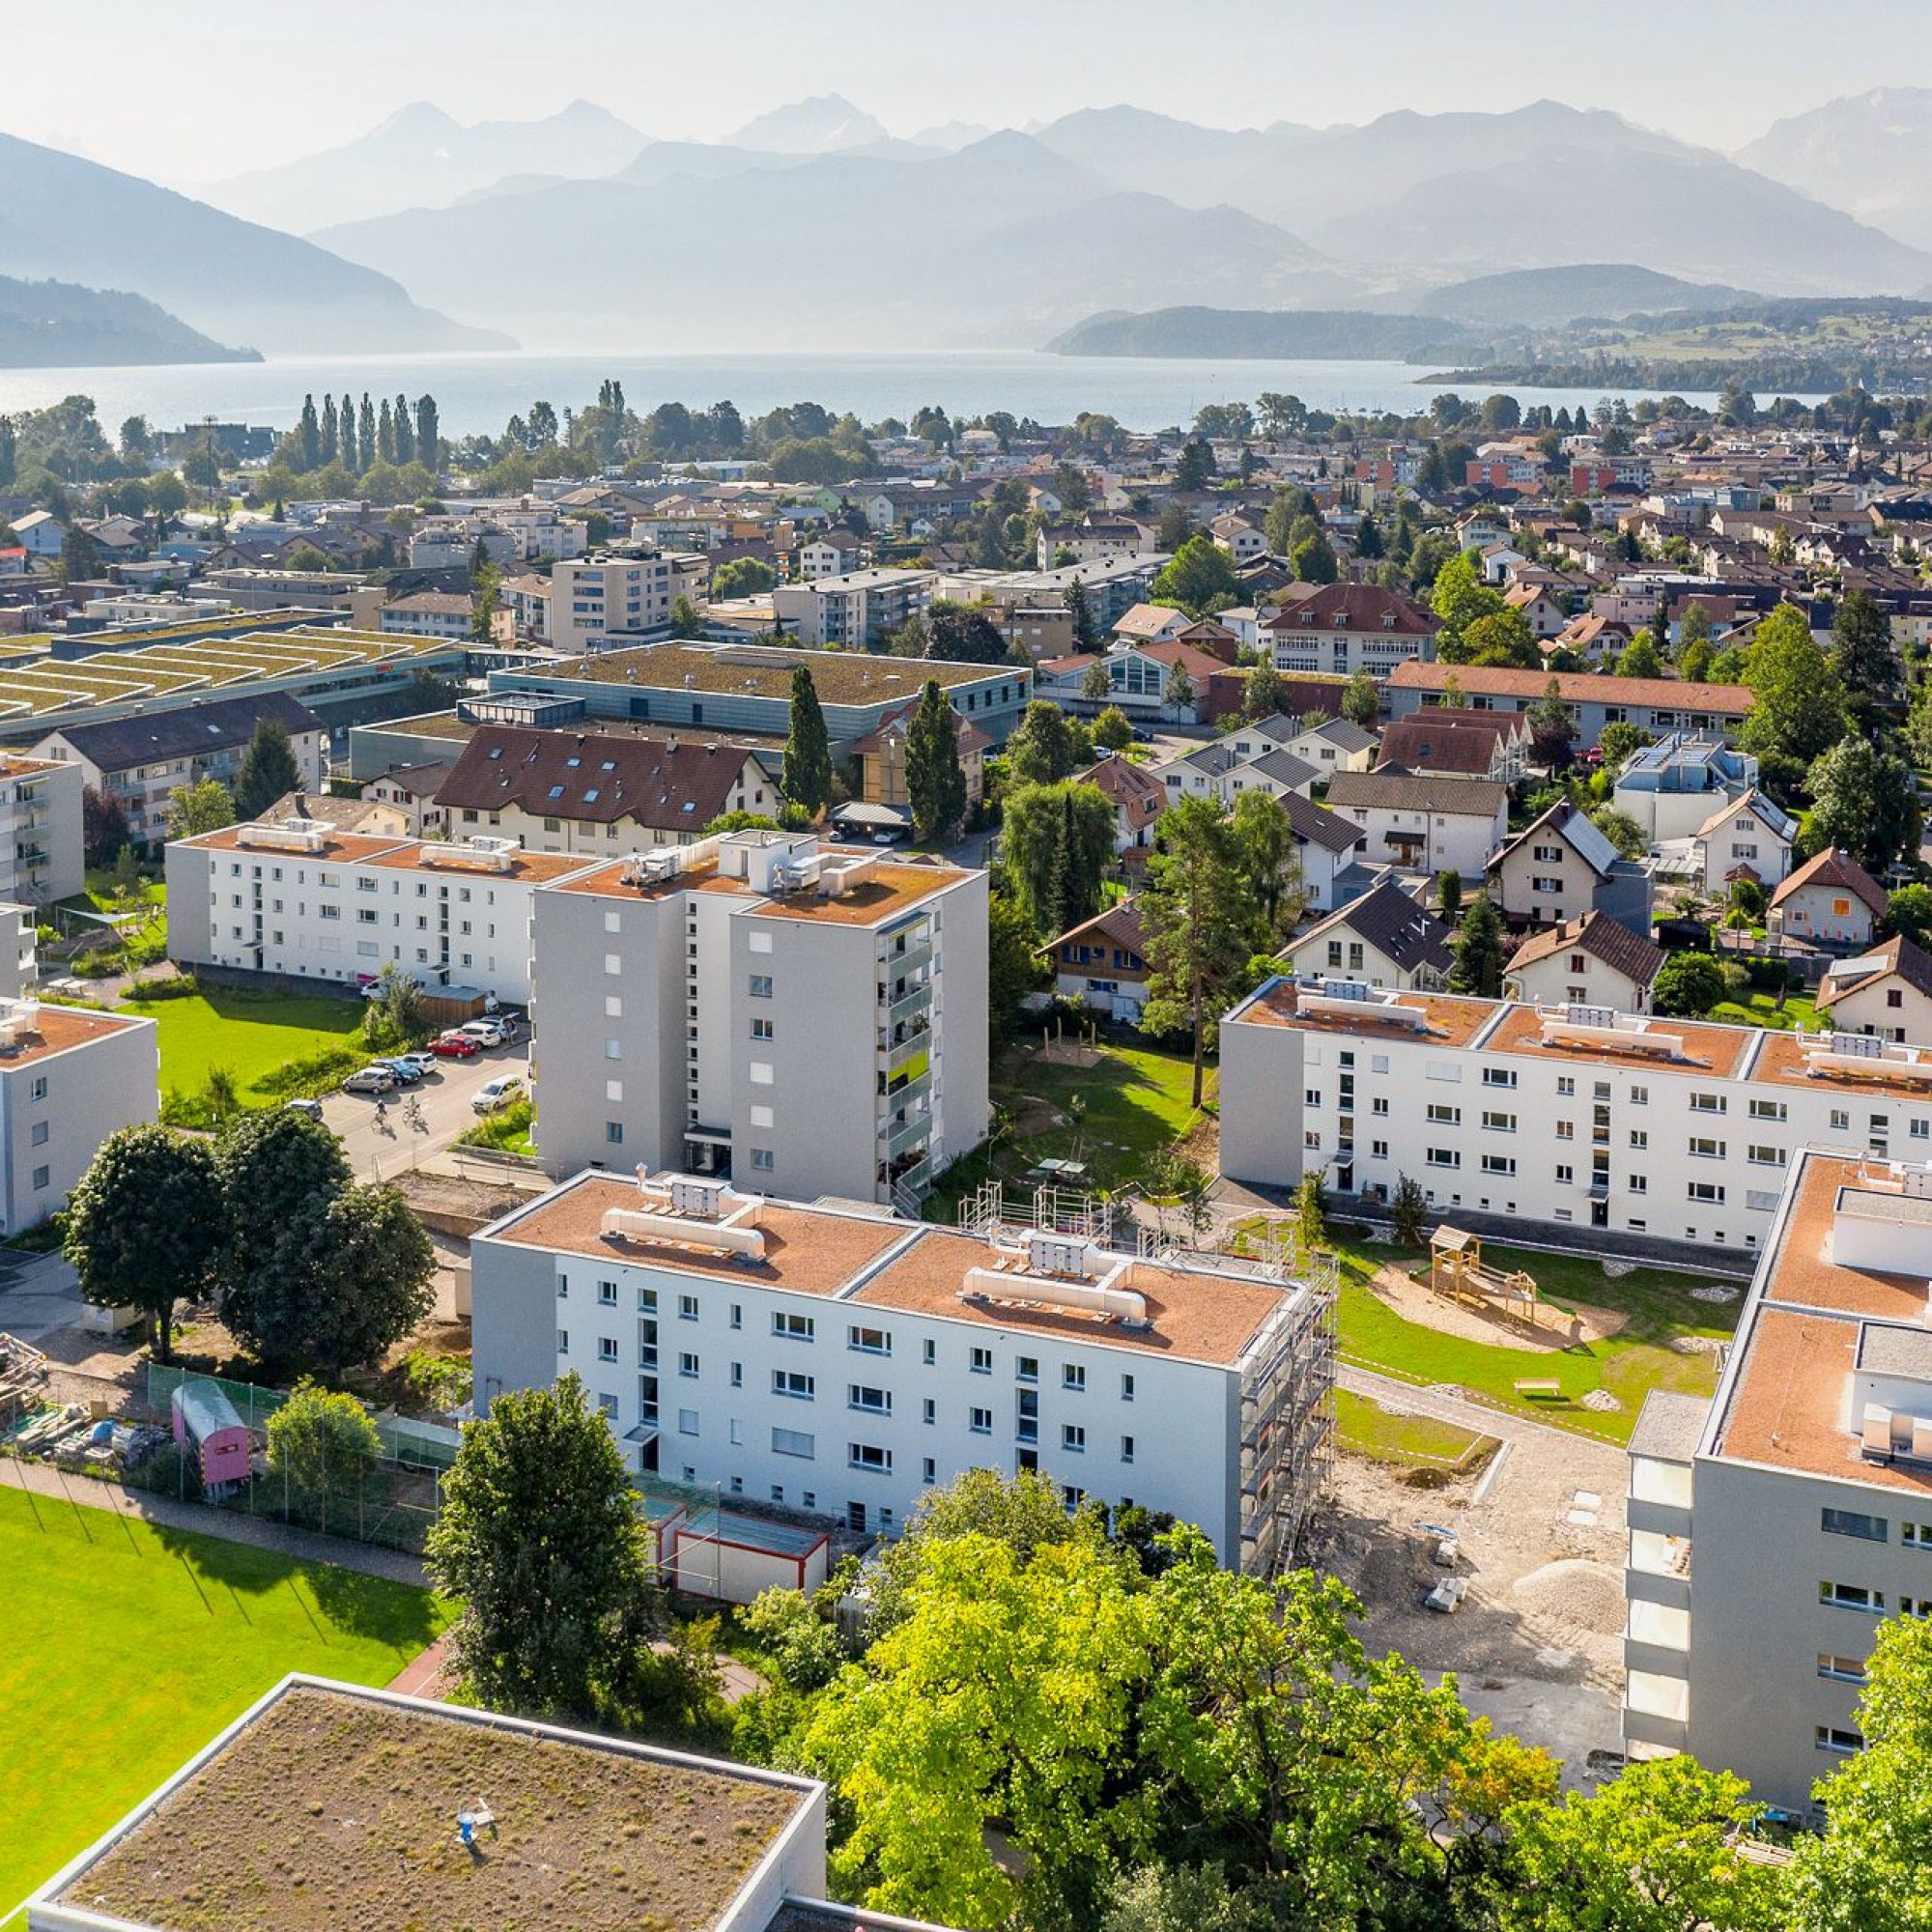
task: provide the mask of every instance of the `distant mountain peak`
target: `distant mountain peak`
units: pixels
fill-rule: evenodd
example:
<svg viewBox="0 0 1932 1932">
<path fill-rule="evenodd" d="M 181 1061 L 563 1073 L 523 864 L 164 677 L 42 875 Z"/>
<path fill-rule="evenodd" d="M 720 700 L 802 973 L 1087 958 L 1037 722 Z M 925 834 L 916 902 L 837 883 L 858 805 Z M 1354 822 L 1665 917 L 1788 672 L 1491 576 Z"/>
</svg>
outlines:
<svg viewBox="0 0 1932 1932">
<path fill-rule="evenodd" d="M 376 136 L 403 133 L 423 137 L 436 137 L 462 131 L 462 125 L 435 102 L 419 100 L 402 106 L 382 122 L 371 133 Z"/>
<path fill-rule="evenodd" d="M 830 153 L 892 139 L 881 122 L 836 93 L 786 103 L 758 116 L 725 138 L 728 145 L 783 153 Z"/>
</svg>

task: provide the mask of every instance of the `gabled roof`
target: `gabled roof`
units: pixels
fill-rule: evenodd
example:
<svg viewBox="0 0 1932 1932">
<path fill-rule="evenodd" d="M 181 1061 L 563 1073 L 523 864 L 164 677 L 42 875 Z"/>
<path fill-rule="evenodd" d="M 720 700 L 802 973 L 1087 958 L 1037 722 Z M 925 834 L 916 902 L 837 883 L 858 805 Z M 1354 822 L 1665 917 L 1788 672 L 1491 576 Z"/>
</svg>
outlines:
<svg viewBox="0 0 1932 1932">
<path fill-rule="evenodd" d="M 1043 950 L 1056 951 L 1065 944 L 1101 938 L 1144 959 L 1146 943 L 1145 931 L 1133 900 L 1129 898 L 1118 901 L 1088 921 L 1054 937 Z"/>
<path fill-rule="evenodd" d="M 50 735 L 58 735 L 83 759 L 104 772 L 127 770 L 136 765 L 202 754 L 248 743 L 259 722 L 282 724 L 293 737 L 327 731 L 322 719 L 284 693 L 265 693 L 258 696 L 185 705 L 95 724 L 65 726 L 50 718 Z"/>
<path fill-rule="evenodd" d="M 1485 778 L 1515 734 L 1507 728 L 1511 719 L 1522 714 L 1504 714 L 1485 723 L 1464 723 L 1460 717 L 1439 722 L 1433 711 L 1426 710 L 1392 722 L 1381 738 L 1379 767 Z"/>
<path fill-rule="evenodd" d="M 1923 997 L 1932 998 L 1932 956 L 1901 933 L 1872 952 L 1829 967 L 1815 1003 L 1823 1010 L 1848 996 L 1895 975 Z"/>
<path fill-rule="evenodd" d="M 1812 885 L 1848 892 L 1861 900 L 1876 918 L 1885 918 L 1889 911 L 1889 898 L 1884 889 L 1856 861 L 1836 847 L 1828 847 L 1786 877 L 1772 895 L 1770 904 L 1777 907 L 1798 892 Z"/>
<path fill-rule="evenodd" d="M 1296 792 L 1291 792 L 1279 801 L 1287 815 L 1292 833 L 1298 843 L 1313 843 L 1340 856 L 1365 840 L 1366 835 L 1361 827 Z"/>
<path fill-rule="evenodd" d="M 1321 586 L 1291 606 L 1263 620 L 1260 628 L 1270 630 L 1333 629 L 1373 634 L 1434 638 L 1440 631 L 1440 620 L 1401 594 L 1377 585 L 1336 582 Z"/>
<path fill-rule="evenodd" d="M 1747 811 L 1754 815 L 1776 835 L 1787 842 L 1797 836 L 1798 822 L 1754 786 L 1741 796 L 1723 805 L 1700 825 L 1695 837 L 1704 839 L 1719 829 L 1726 819 Z"/>
<path fill-rule="evenodd" d="M 1263 722 L 1262 729 L 1280 722 L 1288 726 L 1288 740 L 1309 734 L 1335 746 L 1338 750 L 1350 754 L 1375 748 L 1378 741 L 1376 733 L 1362 727 L 1347 718 L 1337 717 L 1325 719 L 1304 730 L 1297 721 L 1270 719 Z"/>
<path fill-rule="evenodd" d="M 1243 768 L 1258 771 L 1274 782 L 1293 790 L 1312 782 L 1321 777 L 1319 769 L 1285 748 L 1278 748 L 1262 753 L 1252 759 Z"/>
<path fill-rule="evenodd" d="M 1742 717 L 1751 706 L 1752 695 L 1748 687 L 1658 678 L 1619 678 L 1611 680 L 1586 672 L 1557 672 L 1558 695 L 1564 702 L 1650 706 Z M 1544 696 L 1551 672 L 1502 668 L 1444 665 L 1411 658 L 1393 667 L 1385 682 L 1389 688 L 1439 692 L 1452 680 L 1468 696 L 1520 697 L 1532 702 Z"/>
<path fill-rule="evenodd" d="M 1119 809 L 1126 813 L 1130 828 L 1139 829 L 1154 821 L 1167 807 L 1164 785 L 1147 769 L 1117 753 L 1103 756 L 1078 778 L 1081 781 L 1094 784 Z"/>
<path fill-rule="evenodd" d="M 1648 939 L 1603 912 L 1594 911 L 1563 924 L 1533 933 L 1517 949 L 1507 964 L 1511 972 L 1570 951 L 1582 951 L 1643 988 L 1651 987 L 1666 955 Z"/>
<path fill-rule="evenodd" d="M 489 810 L 520 809 L 531 814 L 595 823 L 613 823 L 626 818 L 648 828 L 697 831 L 725 810 L 751 754 L 741 747 L 686 741 L 543 730 L 488 724 L 477 728 L 436 795 L 436 803 L 447 809 Z"/>
<path fill-rule="evenodd" d="M 1457 815 L 1475 815 L 1492 818 L 1506 811 L 1508 794 L 1505 785 L 1486 779 L 1424 777 L 1405 770 L 1383 770 L 1369 773 L 1340 772 L 1331 777 L 1327 798 L 1331 807 L 1391 810 Z"/>
<path fill-rule="evenodd" d="M 1498 867 L 1521 845 L 1547 836 L 1561 838 L 1602 879 L 1608 877 L 1620 855 L 1609 839 L 1578 807 L 1565 799 L 1548 809 L 1520 833 L 1507 839 L 1489 862 L 1491 870 Z"/>
<path fill-rule="evenodd" d="M 1453 959 L 1449 930 L 1399 887 L 1385 878 L 1365 895 L 1335 911 L 1291 943 L 1293 952 L 1346 929 L 1405 972 L 1425 968 L 1446 973 Z"/>
</svg>

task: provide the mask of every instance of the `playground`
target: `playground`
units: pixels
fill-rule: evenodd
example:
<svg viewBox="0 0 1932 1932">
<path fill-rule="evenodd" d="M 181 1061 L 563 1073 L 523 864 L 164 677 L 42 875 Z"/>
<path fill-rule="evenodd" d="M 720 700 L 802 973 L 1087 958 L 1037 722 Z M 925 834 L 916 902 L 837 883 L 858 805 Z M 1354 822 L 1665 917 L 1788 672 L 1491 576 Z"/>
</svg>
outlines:
<svg viewBox="0 0 1932 1932">
<path fill-rule="evenodd" d="M 1622 1332 L 1629 1319 L 1624 1313 L 1577 1301 L 1566 1295 L 1561 1307 L 1542 1294 L 1535 1275 L 1521 1264 L 1531 1258 L 1511 1254 L 1508 1266 L 1485 1261 L 1479 1237 L 1444 1225 L 1433 1233 L 1428 1263 L 1407 1267 L 1392 1264 L 1378 1268 L 1371 1282 L 1375 1293 L 1406 1320 L 1469 1340 L 1529 1350 L 1561 1350 L 1608 1339 Z"/>
</svg>

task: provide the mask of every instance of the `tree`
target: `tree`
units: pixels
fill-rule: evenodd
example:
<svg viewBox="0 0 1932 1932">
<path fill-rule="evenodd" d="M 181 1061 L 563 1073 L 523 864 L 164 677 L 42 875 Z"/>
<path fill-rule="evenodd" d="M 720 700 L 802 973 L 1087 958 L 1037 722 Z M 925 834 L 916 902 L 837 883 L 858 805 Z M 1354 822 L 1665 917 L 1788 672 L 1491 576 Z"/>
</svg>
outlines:
<svg viewBox="0 0 1932 1932">
<path fill-rule="evenodd" d="M 270 1416 L 267 1429 L 269 1467 L 284 1478 L 290 1497 L 327 1527 L 330 1499 L 357 1492 L 382 1457 L 382 1437 L 360 1401 L 345 1391 L 332 1391 L 305 1378 L 298 1382 L 285 1403 Z"/>
<path fill-rule="evenodd" d="M 1437 640 L 1437 661 L 1453 664 L 1469 662 L 1464 639 L 1469 627 L 1481 618 L 1501 613 L 1506 608 L 1500 592 L 1481 581 L 1474 556 L 1466 552 L 1446 560 L 1435 573 L 1430 607 L 1442 625 Z"/>
<path fill-rule="evenodd" d="M 1133 742 L 1134 733 L 1131 722 L 1118 705 L 1108 704 L 1100 713 L 1094 725 L 1093 738 L 1096 747 L 1111 752 L 1121 752 Z"/>
<path fill-rule="evenodd" d="M 1102 641 L 1100 628 L 1083 582 L 1076 576 L 1064 594 L 1064 600 L 1072 616 L 1076 647 L 1081 652 L 1098 652 Z"/>
<path fill-rule="evenodd" d="M 1932 888 L 1921 884 L 1912 884 L 1895 889 L 1889 896 L 1887 923 L 1893 933 L 1901 934 L 1913 943 L 1923 947 L 1932 933 Z"/>
<path fill-rule="evenodd" d="M 1676 653 L 1681 668 L 1685 653 L 1693 645 L 1702 644 L 1709 648 L 1713 626 L 1709 611 L 1703 601 L 1693 598 L 1686 606 L 1678 624 Z M 1684 674 L 1690 676 L 1688 669 Z"/>
<path fill-rule="evenodd" d="M 1231 556 L 1204 533 L 1188 537 L 1154 579 L 1149 594 L 1152 602 L 1175 606 L 1200 617 L 1236 600 L 1242 586 Z"/>
<path fill-rule="evenodd" d="M 1300 919 L 1305 903 L 1293 837 L 1286 810 L 1278 799 L 1260 789 L 1244 789 L 1236 799 L 1231 820 L 1236 848 L 1236 860 L 1244 889 L 1260 911 L 1268 939 L 1282 934 Z"/>
<path fill-rule="evenodd" d="M 1654 1010 L 1662 1016 L 1702 1017 L 1724 1000 L 1728 991 L 1720 964 L 1708 953 L 1688 951 L 1671 953 L 1661 966 L 1653 986 L 1652 1003 Z"/>
<path fill-rule="evenodd" d="M 404 972 L 393 962 L 386 962 L 378 976 L 373 993 L 366 998 L 364 1011 L 364 1036 L 371 1048 L 397 1050 L 418 1046 L 428 1036 L 431 1025 L 421 984 L 412 975 Z"/>
<path fill-rule="evenodd" d="M 1654 741 L 1641 727 L 1624 721 L 1616 721 L 1605 725 L 1599 735 L 1598 748 L 1602 755 L 1602 770 L 1613 774 L 1620 771 L 1635 753 Z"/>
<path fill-rule="evenodd" d="M 91 868 L 107 867 L 129 841 L 129 830 L 125 809 L 116 794 L 86 785 L 82 793 L 83 846 L 84 864 Z"/>
<path fill-rule="evenodd" d="M 1636 632 L 1617 659 L 1615 675 L 1625 678 L 1658 678 L 1663 675 L 1663 664 L 1652 632 L 1646 628 Z"/>
<path fill-rule="evenodd" d="M 769 590 L 779 582 L 779 572 L 759 557 L 746 555 L 722 564 L 712 575 L 709 599 L 714 603 L 753 596 Z"/>
<path fill-rule="evenodd" d="M 1359 669 L 1351 674 L 1345 687 L 1341 702 L 1343 717 L 1365 730 L 1374 728 L 1379 713 L 1379 695 L 1373 676 L 1365 669 Z"/>
<path fill-rule="evenodd" d="M 1687 641 L 1681 641 L 1678 656 L 1678 664 L 1681 677 L 1687 682 L 1695 683 L 1710 681 L 1713 673 L 1714 658 L 1713 646 L 1707 639 L 1692 638 Z M 1701 606 L 1693 606 L 1693 611 L 1701 610 Z"/>
<path fill-rule="evenodd" d="M 827 729 L 810 668 L 801 664 L 792 671 L 789 707 L 789 728 L 781 768 L 781 788 L 786 798 L 815 818 L 831 801 L 832 766 Z"/>
<path fill-rule="evenodd" d="M 1328 1236 L 1325 1193 L 1319 1171 L 1306 1172 L 1296 1189 L 1294 1210 L 1296 1234 L 1303 1250 L 1310 1250 L 1321 1245 Z"/>
<path fill-rule="evenodd" d="M 1014 895 L 1039 940 L 1048 940 L 1086 921 L 1099 909 L 1103 877 L 1113 858 L 1114 810 L 1104 793 L 1093 784 L 1064 780 L 1048 783 L 1020 782 L 1009 789 L 1003 806 L 1002 851 Z"/>
<path fill-rule="evenodd" d="M 233 824 L 237 820 L 234 800 L 227 787 L 218 781 L 211 778 L 171 787 L 167 795 L 167 835 L 170 839 L 190 838 Z"/>
<path fill-rule="evenodd" d="M 1458 926 L 1452 945 L 1453 961 L 1447 982 L 1449 992 L 1492 998 L 1500 997 L 1504 960 L 1503 923 L 1487 892 L 1482 892 L 1470 902 Z"/>
<path fill-rule="evenodd" d="M 1572 1791 L 1561 1804 L 1540 1803 L 1515 1807 L 1505 1816 L 1510 1834 L 1506 1881 L 1499 1889 L 1501 1932 L 1781 1932 L 1787 1921 L 1779 1906 L 1779 1873 L 1747 1855 L 1749 1829 L 1759 1814 L 1742 1778 L 1681 1755 L 1633 1765 L 1587 1796 Z M 1861 1918 L 1841 1922 L 1868 1926 L 1878 1921 Z"/>
<path fill-rule="evenodd" d="M 679 594 L 673 601 L 669 615 L 669 636 L 674 639 L 687 640 L 700 638 L 704 635 L 705 619 L 685 594 Z"/>
<path fill-rule="evenodd" d="M 1924 1932 L 1932 1923 L 1932 1902 L 1923 1880 L 1932 1855 L 1932 1804 L 1928 1804 L 1925 1766 L 1932 1744 L 1932 1622 L 1900 1616 L 1880 1625 L 1854 1719 L 1864 1747 L 1814 1788 L 1826 1807 L 1826 1831 L 1799 1845 L 1787 1894 L 1794 1932 Z"/>
<path fill-rule="evenodd" d="M 312 395 L 305 394 L 296 433 L 297 467 L 304 472 L 318 468 L 321 459 L 321 437 L 320 424 Z"/>
<path fill-rule="evenodd" d="M 1038 950 L 1038 937 L 1026 909 L 1012 892 L 995 889 L 988 901 L 988 931 L 987 1006 L 990 1036 L 996 1042 L 1009 1034 L 1017 1023 L 1022 999 L 1044 986 L 1048 976 Z"/>
<path fill-rule="evenodd" d="M 1170 668 L 1163 687 L 1163 708 L 1178 718 L 1191 719 L 1195 712 L 1197 695 L 1194 682 L 1181 660 L 1178 656 Z"/>
<path fill-rule="evenodd" d="M 351 1366 L 376 1360 L 418 1324 L 434 1308 L 435 1250 L 401 1189 L 391 1185 L 363 1185 L 348 1188 L 330 1202 L 310 1292 L 290 1338 L 295 1347 L 270 1350 L 314 1362 L 336 1378 Z"/>
<path fill-rule="evenodd" d="M 1542 656 L 1527 619 L 1520 610 L 1504 610 L 1477 617 L 1464 628 L 1459 647 L 1459 661 L 1477 667 L 1529 669 L 1542 668 Z"/>
<path fill-rule="evenodd" d="M 1427 1227 L 1428 1206 L 1426 1193 L 1421 1184 L 1405 1173 L 1399 1177 L 1390 1204 L 1391 1232 L 1397 1245 L 1406 1248 L 1421 1247 Z"/>
<path fill-rule="evenodd" d="M 1643 860 L 1649 849 L 1649 840 L 1643 827 L 1629 813 L 1607 804 L 1598 807 L 1589 813 L 1591 821 L 1610 841 L 1623 858 L 1634 860 Z"/>
<path fill-rule="evenodd" d="M 1009 647 L 985 611 L 948 600 L 935 600 L 927 611 L 928 655 L 941 661 L 997 666 L 1008 661 Z"/>
<path fill-rule="evenodd" d="M 1291 562 L 1296 578 L 1302 582 L 1323 584 L 1336 582 L 1340 575 L 1340 566 L 1334 549 L 1325 534 L 1318 531 L 1294 545 L 1291 554 Z"/>
<path fill-rule="evenodd" d="M 1096 658 L 1084 673 L 1081 686 L 1081 696 L 1085 701 L 1097 705 L 1105 705 L 1111 694 L 1111 683 L 1107 665 L 1104 660 Z"/>
<path fill-rule="evenodd" d="M 467 1427 L 454 1465 L 443 1480 L 441 1511 L 428 1540 L 426 1558 L 437 1587 L 464 1605 L 451 1635 L 452 1654 L 470 1690 L 485 1707 L 550 1719 L 597 1716 L 627 1669 L 628 1657 L 662 1622 L 661 1597 L 621 1453 L 605 1418 L 591 1406 L 580 1379 L 572 1373 L 554 1385 L 499 1394 L 484 1417 Z"/>
<path fill-rule="evenodd" d="M 300 788 L 301 776 L 288 728 L 277 721 L 259 719 L 235 778 L 234 808 L 239 818 L 255 819 L 281 798 Z"/>
<path fill-rule="evenodd" d="M 1463 904 L 1463 890 L 1461 874 L 1452 868 L 1445 868 L 1436 873 L 1436 891 L 1439 915 L 1445 923 L 1457 923 Z"/>
<path fill-rule="evenodd" d="M 1194 494 L 1207 489 L 1217 473 L 1212 449 L 1207 441 L 1197 438 L 1184 442 L 1177 461 L 1175 474 L 1175 487 L 1180 494 Z"/>
<path fill-rule="evenodd" d="M 1241 859 L 1231 822 L 1206 798 L 1189 795 L 1161 816 L 1148 868 L 1148 884 L 1137 901 L 1149 972 L 1149 996 L 1139 1024 L 1144 1032 L 1156 1035 L 1188 1029 L 1192 1041 L 1192 1104 L 1199 1109 L 1204 1097 L 1206 1054 L 1222 997 L 1256 949 L 1258 921 L 1244 891 Z"/>
<path fill-rule="evenodd" d="M 1839 600 L 1833 614 L 1828 662 L 1843 689 L 1867 724 L 1897 696 L 1901 668 L 1894 648 L 1889 616 L 1866 591 L 1855 587 Z"/>
<path fill-rule="evenodd" d="M 1748 654 L 1746 676 L 1753 700 L 1741 725 L 1740 743 L 1767 762 L 1777 758 L 1788 768 L 1807 767 L 1840 739 L 1847 724 L 1844 691 L 1824 651 L 1817 645 L 1804 613 L 1791 605 L 1782 605 L 1760 622 Z"/>
<path fill-rule="evenodd" d="M 1285 713 L 1291 698 L 1287 681 L 1271 663 L 1264 662 L 1258 665 L 1249 672 L 1244 693 L 1242 715 L 1250 723 Z"/>
<path fill-rule="evenodd" d="M 162 1363 L 172 1361 L 172 1316 L 179 1301 L 198 1298 L 211 1285 L 214 1262 L 223 1242 L 223 1199 L 210 1145 L 155 1123 L 121 1128 L 102 1142 L 70 1200 L 64 1234 L 64 1253 L 78 1274 L 84 1298 L 97 1305 L 137 1307 L 148 1317 L 153 1343 Z"/>
<path fill-rule="evenodd" d="M 942 842 L 953 834 L 964 819 L 967 804 L 967 784 L 957 747 L 958 719 L 937 680 L 927 680 L 907 730 L 906 753 L 906 785 L 916 832 L 923 842 Z"/>
<path fill-rule="evenodd" d="M 76 523 L 69 526 L 63 538 L 60 555 L 60 576 L 64 585 L 71 585 L 95 579 L 99 574 L 100 566 L 99 549 L 93 536 Z"/>
<path fill-rule="evenodd" d="M 1058 705 L 1048 700 L 1035 698 L 1028 703 L 1020 723 L 1008 739 L 1005 750 L 1011 781 L 1014 784 L 1054 782 L 1070 775 L 1077 763 L 1076 750 L 1068 721 Z"/>
<path fill-rule="evenodd" d="M 1869 872 L 1882 874 L 1904 851 L 1916 849 L 1921 827 L 1916 777 L 1904 760 L 1863 735 L 1849 735 L 1814 762 L 1804 781 L 1814 803 L 1805 819 L 1802 843 L 1809 855 L 1833 845 L 1851 854 Z"/>
<path fill-rule="evenodd" d="M 412 415 L 405 395 L 400 393 L 394 398 L 393 426 L 394 461 L 399 467 L 412 463 L 415 459 L 415 440 Z"/>
<path fill-rule="evenodd" d="M 358 447 L 356 412 L 353 396 L 345 392 L 338 414 L 338 460 L 346 472 L 352 476 L 358 475 L 366 466 Z"/>
<path fill-rule="evenodd" d="M 1547 683 L 1542 696 L 1527 714 L 1534 755 L 1540 763 L 1552 772 L 1560 771 L 1570 763 L 1576 729 L 1569 708 L 1562 698 L 1560 679 L 1552 673 Z"/>
<path fill-rule="evenodd" d="M 440 464 L 440 412 L 435 397 L 425 393 L 415 404 L 415 459 L 433 472 L 439 470 Z"/>
</svg>

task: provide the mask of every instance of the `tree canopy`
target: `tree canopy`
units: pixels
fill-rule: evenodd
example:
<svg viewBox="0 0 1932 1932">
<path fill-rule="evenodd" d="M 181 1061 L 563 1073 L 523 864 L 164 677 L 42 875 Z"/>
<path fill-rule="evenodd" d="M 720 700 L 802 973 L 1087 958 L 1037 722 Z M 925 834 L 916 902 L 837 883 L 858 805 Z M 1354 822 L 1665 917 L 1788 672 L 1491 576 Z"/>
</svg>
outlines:
<svg viewBox="0 0 1932 1932">
<path fill-rule="evenodd" d="M 793 669 L 790 688 L 789 729 L 781 766 L 781 788 L 787 799 L 814 817 L 830 803 L 832 792 L 832 766 L 827 729 L 810 668 L 802 663 Z"/>
</svg>

